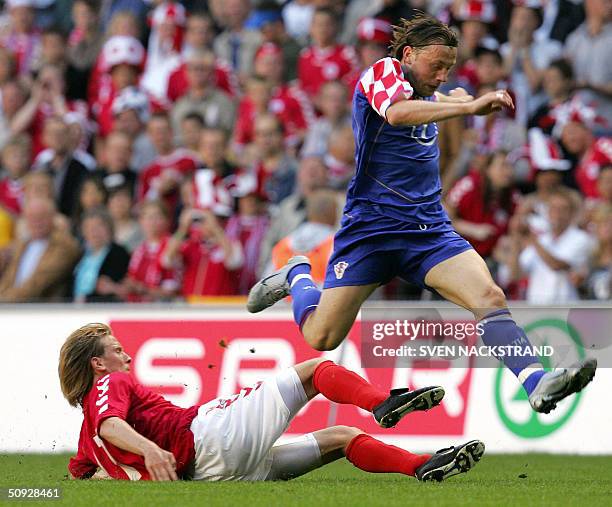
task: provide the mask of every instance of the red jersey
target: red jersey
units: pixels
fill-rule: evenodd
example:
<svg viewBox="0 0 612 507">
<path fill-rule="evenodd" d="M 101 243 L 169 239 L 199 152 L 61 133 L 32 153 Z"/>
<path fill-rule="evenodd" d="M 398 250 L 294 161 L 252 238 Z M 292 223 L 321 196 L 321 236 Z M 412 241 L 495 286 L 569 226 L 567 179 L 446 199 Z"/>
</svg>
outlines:
<svg viewBox="0 0 612 507">
<path fill-rule="evenodd" d="M 174 213 L 179 197 L 178 186 L 183 178 L 193 173 L 198 166 L 199 162 L 193 155 L 192 152 L 183 148 L 179 148 L 167 155 L 159 156 L 139 174 L 138 200 L 151 199 L 162 199 L 167 205 L 172 213 Z M 164 195 L 160 195 L 158 188 L 161 174 L 168 175 L 176 180 L 176 186 L 174 190 Z"/>
<path fill-rule="evenodd" d="M 21 214 L 21 210 L 23 201 L 23 182 L 20 180 L 13 180 L 9 178 L 6 178 L 0 181 L 0 206 L 11 213 L 17 215 Z"/>
<path fill-rule="evenodd" d="M 241 263 L 233 270 L 228 269 L 224 253 L 221 247 L 203 242 L 196 237 L 191 237 L 182 244 L 180 251 L 183 263 L 183 283 L 182 292 L 184 296 L 225 296 L 238 294 Z"/>
<path fill-rule="evenodd" d="M 308 99 L 301 91 L 283 85 L 276 88 L 268 105 L 268 110 L 277 117 L 284 127 L 285 142 L 289 145 L 295 144 L 297 132 L 306 130 L 314 115 Z M 254 123 L 257 115 L 253 104 L 249 97 L 245 96 L 239 104 L 234 134 L 236 143 L 243 145 L 253 142 L 254 136 Z"/>
<path fill-rule="evenodd" d="M 345 76 L 353 71 L 357 66 L 357 61 L 354 49 L 349 46 L 337 45 L 331 48 L 321 49 L 313 46 L 303 49 L 299 56 L 298 65 L 298 81 L 302 90 L 311 98 L 317 94 L 321 86 L 326 82 L 340 80 Z"/>
<path fill-rule="evenodd" d="M 143 457 L 117 447 L 101 438 L 99 434 L 100 426 L 105 419 L 117 417 L 125 421 L 140 434 L 157 444 L 162 449 L 172 452 L 177 462 L 177 475 L 180 477 L 195 457 L 193 434 L 190 429 L 191 423 L 196 416 L 199 407 L 195 406 L 185 409 L 174 405 L 159 395 L 139 384 L 127 372 L 113 372 L 100 378 L 83 399 L 82 407 L 84 419 L 82 425 L 79 439 L 77 455 L 70 460 L 68 467 L 72 476 L 79 478 L 89 478 L 99 466 L 106 471 L 111 478 L 125 480 L 151 480 L 150 476 L 146 469 Z"/>
<path fill-rule="evenodd" d="M 448 201 L 457 211 L 457 215 L 460 219 L 479 224 L 489 224 L 495 226 L 495 233 L 485 240 L 478 240 L 465 236 L 481 256 L 485 257 L 491 254 L 499 238 L 507 232 L 508 225 L 517 203 L 519 194 L 513 190 L 510 209 L 504 209 L 499 201 L 485 202 L 484 197 L 484 182 L 479 173 L 470 173 L 458 181 L 449 192 Z"/>
<path fill-rule="evenodd" d="M 159 287 L 171 289 L 178 288 L 179 284 L 178 275 L 174 269 L 168 269 L 162 266 L 161 257 L 166 247 L 169 237 L 167 236 L 155 243 L 144 242 L 136 248 L 131 257 L 128 269 L 128 277 L 151 288 L 155 288 Z M 129 296 L 128 300 L 131 302 L 140 302 L 145 300 L 141 295 L 134 294 Z"/>
<path fill-rule="evenodd" d="M 576 169 L 575 176 L 576 181 L 583 195 L 587 197 L 594 198 L 600 197 L 597 187 L 597 181 L 601 168 L 608 164 L 612 164 L 612 137 L 603 137 L 596 140 L 580 161 Z"/>
<path fill-rule="evenodd" d="M 236 77 L 229 65 L 220 60 L 215 60 L 214 81 L 215 86 L 228 94 L 232 97 L 238 96 L 239 85 Z M 168 80 L 167 95 L 168 100 L 172 103 L 182 97 L 187 91 L 189 87 L 187 76 L 186 64 L 184 62 L 171 73 Z"/>
</svg>

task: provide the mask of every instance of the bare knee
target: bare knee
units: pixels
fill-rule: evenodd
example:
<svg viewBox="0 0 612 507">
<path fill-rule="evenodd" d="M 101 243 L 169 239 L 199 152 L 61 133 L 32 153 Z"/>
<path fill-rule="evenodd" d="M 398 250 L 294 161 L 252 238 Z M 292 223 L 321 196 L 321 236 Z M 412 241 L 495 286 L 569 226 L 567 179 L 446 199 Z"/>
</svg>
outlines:
<svg viewBox="0 0 612 507">
<path fill-rule="evenodd" d="M 329 351 L 335 349 L 340 343 L 330 338 L 329 333 L 318 333 L 316 334 L 311 334 L 309 335 L 305 334 L 305 339 L 308 344 L 314 349 L 318 351 Z"/>
<path fill-rule="evenodd" d="M 480 293 L 474 306 L 473 311 L 480 317 L 479 313 L 483 313 L 482 317 L 492 310 L 506 308 L 507 304 L 505 295 L 501 288 L 492 281 L 486 285 Z"/>
<path fill-rule="evenodd" d="M 350 442 L 357 436 L 365 432 L 357 428 L 348 426 L 341 425 L 330 428 L 330 430 L 333 430 L 334 442 L 336 449 L 340 449 L 343 451 L 345 451 Z"/>
<path fill-rule="evenodd" d="M 318 394 L 318 392 L 314 386 L 313 380 L 315 369 L 323 362 L 327 360 L 323 358 L 315 358 L 295 365 L 294 368 L 297 373 L 306 395 L 309 400 Z"/>
</svg>

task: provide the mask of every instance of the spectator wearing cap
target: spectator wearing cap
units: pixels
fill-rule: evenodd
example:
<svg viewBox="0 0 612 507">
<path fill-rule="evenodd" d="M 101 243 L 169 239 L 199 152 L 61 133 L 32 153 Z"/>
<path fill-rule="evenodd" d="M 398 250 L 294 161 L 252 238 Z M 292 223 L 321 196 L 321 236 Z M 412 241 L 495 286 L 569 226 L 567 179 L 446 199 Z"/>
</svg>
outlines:
<svg viewBox="0 0 612 507">
<path fill-rule="evenodd" d="M 132 141 L 129 136 L 119 131 L 115 131 L 110 133 L 104 141 L 104 148 L 100 153 L 104 156 L 101 160 L 101 167 L 97 170 L 95 174 L 103 183 L 108 192 L 120 187 L 127 187 L 132 195 L 134 195 L 137 178 L 136 172 L 131 169 L 130 164 L 132 157 Z"/>
<path fill-rule="evenodd" d="M 567 303 L 579 299 L 574 273 L 579 273 L 585 270 L 594 247 L 594 241 L 587 233 L 573 225 L 579 211 L 571 194 L 562 189 L 558 189 L 549 196 L 548 208 L 550 231 L 537 236 L 530 228 L 528 224 L 520 220 L 514 221 L 511 228 L 513 239 L 509 258 L 510 280 L 516 280 L 525 275 L 528 281 L 527 285 L 526 300 L 532 304 L 551 304 Z"/>
<path fill-rule="evenodd" d="M 117 96 L 113 102 L 112 111 L 114 119 L 113 127 L 115 131 L 119 132 L 128 136 L 131 140 L 132 154 L 129 166 L 135 171 L 139 173 L 147 166 L 152 163 L 157 155 L 156 150 L 146 133 L 146 125 L 150 117 L 150 110 L 148 97 L 141 91 L 134 87 L 128 87 Z"/>
<path fill-rule="evenodd" d="M 142 242 L 135 250 L 131 257 L 128 269 L 128 274 L 121 287 L 117 287 L 117 291 L 122 294 L 124 298 L 131 302 L 147 302 L 167 300 L 177 294 L 180 288 L 180 282 L 177 270 L 164 268 L 161 259 L 170 237 L 169 232 L 170 218 L 168 214 L 168 210 L 161 201 L 148 201 L 143 204 L 139 211 L 139 222 L 144 238 Z"/>
<path fill-rule="evenodd" d="M 255 52 L 262 42 L 262 37 L 260 31 L 248 29 L 245 24 L 249 17 L 251 8 L 249 0 L 225 0 L 222 4 L 224 31 L 215 38 L 214 49 L 216 55 L 228 62 L 235 73 L 242 77 L 251 74 L 253 61 Z"/>
<path fill-rule="evenodd" d="M 262 45 L 272 44 L 281 49 L 283 65 L 282 81 L 287 82 L 294 81 L 297 77 L 297 68 L 299 56 L 302 46 L 292 37 L 287 32 L 283 19 L 281 10 L 278 4 L 271 1 L 260 5 L 248 21 L 262 33 Z"/>
<path fill-rule="evenodd" d="M 181 64 L 181 53 L 186 17 L 185 8 L 179 3 L 171 1 L 161 3 L 153 10 L 150 18 L 151 24 L 151 30 L 147 47 L 147 58 L 140 85 L 146 91 L 161 101 L 166 99 L 170 74 Z"/>
<path fill-rule="evenodd" d="M 113 220 L 114 230 L 114 241 L 123 247 L 129 252 L 133 252 L 143 240 L 142 232 L 138 223 L 134 218 L 132 212 L 133 194 L 129 187 L 124 186 L 114 187 L 109 191 L 108 203 L 107 207 L 110 215 Z"/>
<path fill-rule="evenodd" d="M 191 54 L 201 51 L 211 51 L 215 35 L 214 24 L 210 16 L 202 12 L 193 12 L 187 18 L 180 64 L 170 75 L 168 79 L 167 98 L 172 104 L 186 93 L 189 87 L 186 61 Z M 214 76 L 213 80 L 216 87 L 233 97 L 238 96 L 238 82 L 235 74 L 228 63 L 216 57 L 214 67 Z"/>
<path fill-rule="evenodd" d="M 301 88 L 311 99 L 315 97 L 323 84 L 330 81 L 339 80 L 352 73 L 358 65 L 354 48 L 337 43 L 338 21 L 334 12 L 327 8 L 318 8 L 314 13 L 310 27 L 310 33 L 312 44 L 301 52 L 298 64 L 298 81 Z"/>
<path fill-rule="evenodd" d="M 392 30 L 391 24 L 386 20 L 375 18 L 362 18 L 357 25 L 357 48 L 358 67 L 345 77 L 344 80 L 348 87 L 350 97 L 352 97 L 355 88 L 363 72 L 377 61 L 388 55 L 388 48 L 390 41 Z"/>
<path fill-rule="evenodd" d="M 87 176 L 89 171 L 80 161 L 75 158 L 70 146 L 70 138 L 66 136 L 67 125 L 64 119 L 58 116 L 54 116 L 47 119 L 44 124 L 43 137 L 45 147 L 52 151 L 52 158 L 47 162 L 41 165 L 36 169 L 49 173 L 54 180 L 55 198 L 59 211 L 66 216 L 71 216 L 78 201 L 78 192 L 83 181 Z"/>
<path fill-rule="evenodd" d="M 68 42 L 68 59 L 72 66 L 81 71 L 86 72 L 88 80 L 91 72 L 95 65 L 103 45 L 104 37 L 99 25 L 99 16 L 100 4 L 98 0 L 75 0 L 72 5 L 71 16 L 73 27 L 69 35 Z"/>
<path fill-rule="evenodd" d="M 237 295 L 241 269 L 244 264 L 244 254 L 240 242 L 229 238 L 220 221 L 211 210 L 204 210 L 188 208 L 181 213 L 177 230 L 168 242 L 167 248 L 162 256 L 162 266 L 168 269 L 182 269 L 183 277 L 181 292 L 184 297 L 197 296 L 220 296 Z"/>
<path fill-rule="evenodd" d="M 317 100 L 317 106 L 321 114 L 312 124 L 309 129 L 301 151 L 302 156 L 313 156 L 324 157 L 328 150 L 329 138 L 334 128 L 350 124 L 348 93 L 347 87 L 341 82 L 333 81 L 324 84 L 321 88 Z"/>
<path fill-rule="evenodd" d="M 578 88 L 580 88 L 579 97 L 584 104 L 592 104 L 605 119 L 606 123 L 603 130 L 609 132 L 612 128 L 612 66 L 610 62 L 612 51 L 612 4 L 607 0 L 585 0 L 584 5 L 586 13 L 586 20 L 567 39 L 565 47 L 566 56 L 571 59 Z"/>
<path fill-rule="evenodd" d="M 328 182 L 327 168 L 322 158 L 313 156 L 301 157 L 298 170 L 296 190 L 282 201 L 277 208 L 273 208 L 270 226 L 262 243 L 259 265 L 259 275 L 263 274 L 270 264 L 272 248 L 283 238 L 287 236 L 306 220 L 306 200 L 317 190 L 326 187 Z"/>
<path fill-rule="evenodd" d="M 127 36 L 114 36 L 105 43 L 102 52 L 102 69 L 110 75 L 110 82 L 101 82 L 92 108 L 99 126 L 99 136 L 103 138 L 113 130 L 113 104 L 115 99 L 127 88 L 137 87 L 145 57 L 145 51 L 141 43 L 135 37 Z"/>
<path fill-rule="evenodd" d="M 514 183 L 513 167 L 510 163 L 506 152 L 500 151 L 491 156 L 483 172 L 472 172 L 458 181 L 449 192 L 445 201 L 445 206 L 456 230 L 467 239 L 481 256 L 486 259 L 491 255 L 499 238 L 507 232 L 509 221 L 514 212 L 519 196 Z"/>
<path fill-rule="evenodd" d="M 560 58 L 562 54 L 562 46 L 560 42 L 553 40 L 537 40 L 533 35 L 542 21 L 541 3 L 537 0 L 516 0 L 512 11 L 508 33 L 508 41 L 502 45 L 500 51 L 504 59 L 505 70 L 510 80 L 510 84 L 515 94 L 516 119 L 521 125 L 526 126 L 528 118 L 545 102 L 546 98 L 540 90 L 545 69 L 556 59 Z"/>
<path fill-rule="evenodd" d="M 460 29 L 460 39 L 461 43 L 458 48 L 457 61 L 458 74 L 461 74 L 463 65 L 470 65 L 472 58 L 474 58 L 477 47 L 489 47 L 496 50 L 497 45 L 497 41 L 490 36 L 489 32 L 492 25 L 496 20 L 496 8 L 494 2 L 487 0 L 464 0 L 457 2 L 453 2 L 452 9 L 453 18 L 459 23 Z"/>
<path fill-rule="evenodd" d="M 54 221 L 56 211 L 52 200 L 43 198 L 33 198 L 26 200 L 23 212 L 25 227 L 25 239 L 19 238 L 7 246 L 0 256 L 3 261 L 0 266 L 0 301 L 8 303 L 62 300 L 67 295 L 66 291 L 72 270 L 80 255 L 78 244 L 67 232 L 56 227 Z"/>
<path fill-rule="evenodd" d="M 137 201 L 161 199 L 173 215 L 176 210 L 179 199 L 179 187 L 183 178 L 190 177 L 198 166 L 199 162 L 192 153 L 183 148 L 175 148 L 173 141 L 174 137 L 170 119 L 166 113 L 155 113 L 150 119 L 147 126 L 148 135 L 158 154 L 154 161 L 139 174 Z"/>
<path fill-rule="evenodd" d="M 548 136 L 552 133 L 555 123 L 556 110 L 560 108 L 568 107 L 574 87 L 573 70 L 570 62 L 564 59 L 559 59 L 552 62 L 549 67 L 545 70 L 542 86 L 547 97 L 547 101 L 535 111 L 535 113 L 530 117 L 529 124 L 529 128 L 541 128 Z"/>
<path fill-rule="evenodd" d="M 338 209 L 338 198 L 335 192 L 325 189 L 321 189 L 313 192 L 306 200 L 306 220 L 287 236 L 279 241 L 272 250 L 272 264 L 270 272 L 279 269 L 292 257 L 298 255 L 303 255 L 309 258 L 312 267 L 311 274 L 314 282 L 322 288 L 329 258 L 333 250 L 333 240 L 336 228 Z"/>
<path fill-rule="evenodd" d="M 89 209 L 84 215 L 81 222 L 81 234 L 84 240 L 84 254 L 75 268 L 74 275 L 73 298 L 75 302 L 115 302 L 121 300 L 116 290 L 116 284 L 120 283 L 126 275 L 130 257 L 128 252 L 122 247 L 113 242 L 113 220 L 103 207 Z"/>
<path fill-rule="evenodd" d="M 215 58 L 211 51 L 198 51 L 188 55 L 186 63 L 188 87 L 186 92 L 172 107 L 171 114 L 174 131 L 178 134 L 182 119 L 187 115 L 193 112 L 199 113 L 204 120 L 206 126 L 213 127 L 221 127 L 229 131 L 233 129 L 235 118 L 235 105 L 231 97 L 215 86 L 214 78 Z"/>
<path fill-rule="evenodd" d="M 32 65 L 40 50 L 40 33 L 34 24 L 35 12 L 35 0 L 8 0 L 4 3 L 8 9 L 9 18 L 9 22 L 6 27 L 0 35 L 0 46 L 4 47 L 11 51 L 16 57 L 18 75 L 27 75 L 32 68 Z"/>
<path fill-rule="evenodd" d="M 583 195 L 589 198 L 598 198 L 597 179 L 602 166 L 612 163 L 612 137 L 595 137 L 593 131 L 599 119 L 598 111 L 574 100 L 570 105 L 568 116 L 560 119 L 562 144 L 568 153 L 577 158 L 577 163 L 573 174 L 578 187 Z"/>
</svg>

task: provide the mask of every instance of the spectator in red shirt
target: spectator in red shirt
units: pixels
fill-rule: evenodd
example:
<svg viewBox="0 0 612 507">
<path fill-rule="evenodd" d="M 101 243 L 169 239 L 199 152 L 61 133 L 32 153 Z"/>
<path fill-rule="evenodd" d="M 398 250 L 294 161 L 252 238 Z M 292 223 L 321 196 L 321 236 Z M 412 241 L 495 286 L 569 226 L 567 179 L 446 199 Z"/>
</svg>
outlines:
<svg viewBox="0 0 612 507">
<path fill-rule="evenodd" d="M 244 256 L 240 241 L 229 239 L 217 217 L 210 210 L 185 209 L 181 214 L 177 231 L 168 242 L 167 248 L 162 256 L 162 265 L 167 269 L 182 269 L 183 274 L 182 293 L 184 297 L 195 296 L 224 296 L 238 294 L 238 289 L 241 269 L 244 263 Z"/>
<path fill-rule="evenodd" d="M 513 186 L 513 169 L 505 152 L 497 152 L 492 157 L 483 174 L 475 172 L 469 174 L 458 181 L 448 194 L 446 201 L 446 208 L 456 230 L 466 238 L 480 255 L 485 258 L 491 255 L 497 241 L 507 230 L 510 218 L 514 211 L 518 198 L 518 194 Z"/>
<path fill-rule="evenodd" d="M 336 40 L 338 29 L 337 15 L 332 10 L 325 8 L 318 8 L 313 15 L 310 31 L 312 45 L 302 51 L 298 63 L 298 81 L 303 91 L 311 98 L 315 97 L 323 83 L 341 79 L 352 72 L 357 65 L 355 52 L 351 47 L 338 44 Z"/>
<path fill-rule="evenodd" d="M 177 270 L 164 268 L 161 261 L 162 255 L 166 248 L 169 238 L 169 226 L 170 222 L 166 206 L 160 201 L 148 201 L 140 207 L 139 221 L 141 229 L 144 235 L 144 240 L 132 254 L 128 270 L 128 275 L 121 289 L 127 300 L 133 302 L 146 302 L 166 300 L 175 295 L 180 287 Z"/>
<path fill-rule="evenodd" d="M 170 119 L 166 113 L 155 113 L 149 121 L 147 128 L 148 135 L 158 155 L 150 165 L 143 170 L 139 177 L 138 201 L 144 200 L 161 199 L 168 207 L 172 215 L 177 208 L 179 193 L 179 186 L 182 179 L 191 175 L 198 166 L 198 161 L 189 151 L 183 148 L 175 148 L 173 142 L 174 137 Z"/>
<path fill-rule="evenodd" d="M 285 128 L 285 135 L 288 146 L 294 147 L 300 144 L 307 129 L 314 119 L 314 112 L 309 99 L 299 86 L 285 82 L 283 76 L 287 66 L 281 47 L 271 43 L 266 43 L 258 49 L 255 57 L 254 68 L 256 75 L 265 78 L 272 87 L 270 100 L 268 104 L 268 110 L 279 117 Z"/>
<path fill-rule="evenodd" d="M 6 175 L 0 179 L 0 207 L 14 215 L 20 215 L 23 202 L 23 181 L 24 177 L 30 168 L 31 156 L 31 143 L 29 137 L 25 135 L 21 135 L 10 140 L 1 151 L 1 167 L 6 171 Z"/>
<path fill-rule="evenodd" d="M 34 0 L 8 0 L 5 4 L 8 9 L 9 20 L 6 24 L 6 28 L 0 35 L 0 45 L 7 48 L 16 55 L 18 74 L 25 75 L 30 71 L 35 58 L 40 50 L 40 35 L 34 23 L 35 19 L 35 4 Z"/>
<path fill-rule="evenodd" d="M 168 79 L 167 97 L 169 101 L 173 103 L 183 96 L 188 90 L 189 86 L 186 61 L 189 56 L 198 51 L 211 49 L 215 35 L 213 21 L 207 14 L 200 12 L 195 12 L 189 15 L 187 19 L 180 65 L 171 73 Z M 238 93 L 238 81 L 230 66 L 218 57 L 214 64 L 214 85 L 234 98 Z"/>
</svg>

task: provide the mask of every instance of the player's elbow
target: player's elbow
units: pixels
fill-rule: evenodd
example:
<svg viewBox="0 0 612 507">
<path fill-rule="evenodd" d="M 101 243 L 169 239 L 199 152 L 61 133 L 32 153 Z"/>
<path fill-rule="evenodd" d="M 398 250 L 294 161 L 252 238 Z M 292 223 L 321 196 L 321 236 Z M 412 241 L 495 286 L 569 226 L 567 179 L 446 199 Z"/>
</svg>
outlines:
<svg viewBox="0 0 612 507">
<path fill-rule="evenodd" d="M 389 107 L 386 112 L 385 115 L 387 121 L 390 125 L 395 127 L 400 125 L 401 123 L 400 116 L 396 107 Z"/>
<path fill-rule="evenodd" d="M 98 432 L 100 437 L 106 440 L 111 440 L 115 433 L 115 423 L 116 417 L 111 417 L 104 420 L 101 424 Z"/>
</svg>

